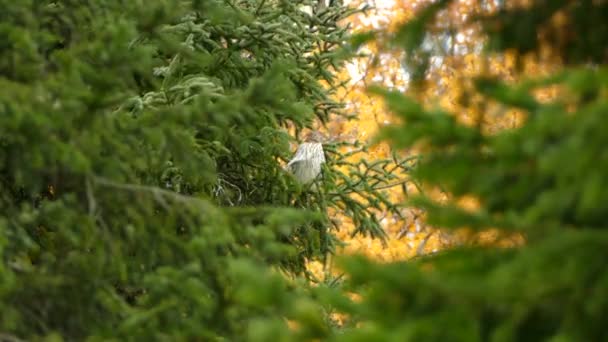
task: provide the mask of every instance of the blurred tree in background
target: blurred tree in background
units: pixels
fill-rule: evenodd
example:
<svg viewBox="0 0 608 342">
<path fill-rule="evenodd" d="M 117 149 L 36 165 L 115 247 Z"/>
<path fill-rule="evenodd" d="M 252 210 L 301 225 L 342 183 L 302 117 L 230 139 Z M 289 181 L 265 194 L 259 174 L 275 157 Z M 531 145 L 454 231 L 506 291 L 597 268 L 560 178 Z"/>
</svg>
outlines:
<svg viewBox="0 0 608 342">
<path fill-rule="evenodd" d="M 484 43 L 476 58 L 465 58 L 465 62 L 480 58 L 480 71 L 462 80 L 457 108 L 468 108 L 471 115 L 465 119 L 428 95 L 428 88 L 437 86 L 431 76 L 435 59 L 427 43 L 429 35 L 446 28 L 446 12 L 465 1 L 438 1 L 419 7 L 415 15 L 392 34 L 375 34 L 380 39 L 390 40 L 390 47 L 405 49 L 404 65 L 411 77 L 407 90 L 372 88 L 373 93 L 381 95 L 400 123 L 382 130 L 381 136 L 398 148 L 414 148 L 422 153 L 422 159 L 411 175 L 424 185 L 439 187 L 445 196 L 422 195 L 410 199 L 409 204 L 425 210 L 428 223 L 437 227 L 480 231 L 495 230 L 502 238 L 524 237 L 518 245 L 507 248 L 467 243 L 458 248 L 406 262 L 379 264 L 360 258 L 345 258 L 341 264 L 347 279 L 341 293 L 318 289 L 334 302 L 338 311 L 346 314 L 345 329 L 331 340 L 348 341 L 600 341 L 608 339 L 605 326 L 608 309 L 608 276 L 604 270 L 608 260 L 608 237 L 604 214 L 607 210 L 608 161 L 604 147 L 608 142 L 607 118 L 608 54 L 608 3 L 604 1 L 484 1 L 470 2 L 493 9 L 468 15 L 462 29 L 479 29 Z M 501 60 L 520 70 L 516 77 L 502 78 L 492 72 L 491 64 Z M 499 129 L 487 124 L 490 117 L 512 114 L 515 110 L 521 118 Z M 529 64 L 551 63 L 551 73 L 528 72 Z M 348 300 L 345 291 L 356 293 L 355 300 Z"/>
</svg>

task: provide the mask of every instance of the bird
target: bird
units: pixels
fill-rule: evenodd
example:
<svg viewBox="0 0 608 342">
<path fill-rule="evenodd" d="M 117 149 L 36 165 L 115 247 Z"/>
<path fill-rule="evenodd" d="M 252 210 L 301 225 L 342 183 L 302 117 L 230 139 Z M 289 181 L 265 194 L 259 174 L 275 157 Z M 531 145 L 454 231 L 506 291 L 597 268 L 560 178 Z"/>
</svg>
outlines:
<svg viewBox="0 0 608 342">
<path fill-rule="evenodd" d="M 299 182 L 304 185 L 309 184 L 317 178 L 321 172 L 322 164 L 325 163 L 325 157 L 322 144 L 325 140 L 323 134 L 317 131 L 311 131 L 306 137 L 303 143 L 300 144 L 297 149 L 293 158 L 287 164 L 286 169 L 291 172 L 298 181 Z"/>
</svg>

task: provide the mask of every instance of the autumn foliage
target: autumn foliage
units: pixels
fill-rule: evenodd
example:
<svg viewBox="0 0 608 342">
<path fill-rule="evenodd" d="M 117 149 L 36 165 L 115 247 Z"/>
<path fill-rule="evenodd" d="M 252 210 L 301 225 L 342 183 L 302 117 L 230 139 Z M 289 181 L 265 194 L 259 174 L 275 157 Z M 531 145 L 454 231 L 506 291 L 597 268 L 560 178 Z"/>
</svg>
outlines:
<svg viewBox="0 0 608 342">
<path fill-rule="evenodd" d="M 426 224 L 449 233 L 448 245 L 436 255 L 403 262 L 377 263 L 361 258 L 344 258 L 339 269 L 348 275 L 347 289 L 358 294 L 357 300 L 334 303 L 346 313 L 347 333 L 338 339 L 425 341 L 605 340 L 602 320 L 607 308 L 606 279 L 600 265 L 606 264 L 606 227 L 600 218 L 605 209 L 603 145 L 606 141 L 606 86 L 606 22 L 601 18 L 608 9 L 603 1 L 514 1 L 437 1 L 433 2 L 402 2 L 415 8 L 394 13 L 404 13 L 404 23 L 372 35 L 377 39 L 363 46 L 379 59 L 382 52 L 404 52 L 393 56 L 409 76 L 405 85 L 395 84 L 395 77 L 377 77 L 383 86 L 365 87 L 375 96 L 381 96 L 395 123 L 380 128 L 380 136 L 404 153 L 419 153 L 423 157 L 409 175 L 422 184 L 420 191 L 407 199 L 408 206 L 424 211 Z"/>
</svg>

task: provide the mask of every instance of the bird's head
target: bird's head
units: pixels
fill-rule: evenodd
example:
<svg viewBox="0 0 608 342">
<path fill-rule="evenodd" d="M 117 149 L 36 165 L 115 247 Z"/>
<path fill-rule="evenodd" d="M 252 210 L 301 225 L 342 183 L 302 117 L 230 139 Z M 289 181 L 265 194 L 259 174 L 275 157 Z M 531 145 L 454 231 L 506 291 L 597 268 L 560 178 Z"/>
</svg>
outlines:
<svg viewBox="0 0 608 342">
<path fill-rule="evenodd" d="M 327 137 L 322 133 L 318 131 L 315 130 L 310 132 L 305 136 L 304 142 L 315 143 L 322 143 L 326 141 Z"/>
</svg>

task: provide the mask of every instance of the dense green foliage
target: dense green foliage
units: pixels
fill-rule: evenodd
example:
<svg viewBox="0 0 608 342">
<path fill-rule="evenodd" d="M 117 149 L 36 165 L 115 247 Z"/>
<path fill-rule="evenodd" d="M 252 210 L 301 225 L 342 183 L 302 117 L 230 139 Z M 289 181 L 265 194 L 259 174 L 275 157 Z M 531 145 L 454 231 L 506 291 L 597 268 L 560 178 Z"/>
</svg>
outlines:
<svg viewBox="0 0 608 342">
<path fill-rule="evenodd" d="M 346 40 L 346 30 L 336 23 L 353 11 L 336 5 L 310 14 L 300 8 L 308 1 L 1 1 L 0 26 L 0 211 L 0 333 L 30 339 L 54 335 L 70 340 L 115 338 L 141 340 L 198 338 L 204 340 L 253 338 L 271 327 L 287 332 L 286 318 L 307 315 L 306 303 L 292 306 L 293 299 L 305 300 L 304 287 L 288 286 L 280 271 L 301 276 L 306 260 L 323 258 L 334 246 L 327 209 L 339 205 L 377 234 L 380 226 L 370 209 L 353 201 L 343 202 L 349 184 L 342 182 L 343 174 L 328 172 L 323 183 L 329 195 L 301 187 L 280 165 L 290 154 L 288 126 L 299 131 L 317 121 L 326 122 L 343 107 L 329 98 L 335 84 L 333 73 L 342 64 L 336 48 Z M 334 152 L 329 163 L 342 162 Z"/>
<path fill-rule="evenodd" d="M 343 260 L 344 279 L 311 289 L 302 279 L 288 276 L 302 274 L 305 260 L 323 257 L 333 246 L 328 208 L 339 208 L 352 215 L 359 231 L 382 235 L 372 206 L 398 211 L 373 188 L 391 178 L 379 164 L 352 165 L 350 174 L 331 169 L 345 162 L 332 145 L 320 191 L 300 187 L 280 166 L 289 155 L 288 125 L 299 130 L 317 120 L 325 122 L 340 114 L 340 105 L 331 100 L 332 73 L 341 63 L 337 47 L 348 37 L 335 23 L 350 12 L 336 5 L 310 15 L 298 7 L 311 1 L 246 0 L 236 1 L 2 1 L 0 20 L 0 339 L 55 340 L 218 340 L 283 341 L 319 339 L 343 341 L 502 341 L 521 340 L 598 341 L 608 339 L 603 328 L 608 312 L 608 278 L 603 269 L 608 260 L 608 237 L 602 215 L 607 209 L 608 161 L 604 147 L 608 142 L 607 125 L 606 4 L 601 1 L 538 1 L 528 9 L 502 11 L 490 18 L 480 18 L 489 35 L 488 49 L 515 48 L 522 52 L 537 51 L 539 42 L 532 38 L 557 9 L 565 10 L 574 40 L 548 40 L 562 55 L 564 69 L 550 78 L 505 85 L 493 79 L 476 79 L 477 89 L 486 99 L 526 110 L 528 118 L 521 127 L 489 135 L 474 127 L 460 125 L 448 112 L 428 111 L 406 95 L 377 89 L 404 123 L 384 130 L 383 137 L 402 148 L 424 141 L 429 149 L 413 174 L 422 183 L 439 185 L 455 196 L 472 195 L 480 199 L 482 207 L 472 214 L 453 204 L 420 197 L 411 203 L 427 210 L 430 222 L 445 227 L 497 228 L 524 234 L 526 245 L 506 250 L 465 247 L 415 261 L 381 265 L 356 257 Z M 427 27 L 447 1 L 440 2 L 403 28 L 394 40 L 415 55 Z M 541 104 L 531 94 L 535 88 L 557 83 L 568 89 L 568 97 Z M 345 326 L 335 328 L 327 314 L 334 311 L 349 314 Z M 359 202 L 347 197 L 352 190 L 371 200 Z M 351 302 L 345 291 L 360 293 L 361 301 Z M 287 319 L 298 325 L 288 329 Z"/>
</svg>

